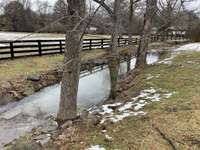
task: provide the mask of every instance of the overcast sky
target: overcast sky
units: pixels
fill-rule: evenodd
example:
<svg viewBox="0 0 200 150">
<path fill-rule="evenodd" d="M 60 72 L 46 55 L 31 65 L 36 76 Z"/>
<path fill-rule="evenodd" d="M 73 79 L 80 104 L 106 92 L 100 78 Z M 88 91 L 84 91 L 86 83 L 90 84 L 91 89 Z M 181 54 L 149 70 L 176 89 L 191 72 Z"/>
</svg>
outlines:
<svg viewBox="0 0 200 150">
<path fill-rule="evenodd" d="M 192 9 L 199 9 L 200 11 L 200 0 L 195 0 L 195 1 L 190 3 L 186 3 L 187 8 Z M 42 1 L 47 1 L 53 6 L 57 0 L 44 0 Z M 32 2 L 35 2 L 37 0 L 32 0 Z"/>
</svg>

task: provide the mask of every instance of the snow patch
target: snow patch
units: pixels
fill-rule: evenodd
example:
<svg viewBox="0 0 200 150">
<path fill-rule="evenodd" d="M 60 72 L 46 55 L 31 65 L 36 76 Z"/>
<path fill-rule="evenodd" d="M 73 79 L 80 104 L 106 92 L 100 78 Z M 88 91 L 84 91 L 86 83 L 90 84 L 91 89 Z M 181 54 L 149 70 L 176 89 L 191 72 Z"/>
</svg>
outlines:
<svg viewBox="0 0 200 150">
<path fill-rule="evenodd" d="M 139 116 L 146 115 L 147 113 L 140 110 L 142 109 L 147 105 L 153 102 L 158 102 L 163 98 L 169 98 L 175 93 L 170 93 L 161 89 L 157 90 L 152 87 L 150 89 L 146 89 L 140 92 L 141 93 L 137 96 L 132 98 L 130 102 L 127 102 L 123 104 L 121 103 L 108 104 L 104 105 L 99 108 L 95 107 L 91 108 L 88 110 L 90 114 L 95 113 L 93 114 L 101 116 L 102 119 L 100 123 L 102 124 L 106 122 L 106 121 L 110 121 L 114 123 L 116 123 L 123 120 L 124 119 L 131 116 Z"/>
<path fill-rule="evenodd" d="M 174 51 L 199 51 L 200 53 L 200 43 L 192 43 L 184 45 Z"/>
<path fill-rule="evenodd" d="M 105 148 L 101 147 L 98 145 L 94 146 L 90 146 L 92 147 L 85 150 L 107 150 Z"/>
<path fill-rule="evenodd" d="M 108 140 L 112 140 L 113 138 L 107 134 L 106 133 L 105 138 Z"/>
<path fill-rule="evenodd" d="M 100 109 L 96 107 L 88 109 L 89 113 L 91 114 L 95 112 L 99 112 L 99 114 L 104 115 L 109 114 L 113 112 L 113 109 L 111 108 L 116 107 L 120 107 L 118 106 L 122 105 L 122 103 L 116 103 L 112 104 L 109 104 L 103 105 L 101 109 Z"/>
<path fill-rule="evenodd" d="M 178 48 L 172 50 L 172 52 L 171 57 L 165 59 L 157 62 L 159 64 L 165 64 L 170 65 L 174 62 L 171 61 L 179 54 L 184 51 L 195 51 L 200 52 L 200 42 L 198 43 L 192 43 L 181 46 Z"/>
<path fill-rule="evenodd" d="M 154 78 L 155 77 L 150 74 L 149 73 L 146 79 L 146 80 L 150 80 Z"/>
<path fill-rule="evenodd" d="M 176 56 L 178 54 L 172 53 L 171 57 L 165 59 L 158 62 L 156 63 L 160 64 L 164 64 L 171 65 L 172 63 L 172 61 Z"/>
<path fill-rule="evenodd" d="M 123 113 L 119 115 L 115 115 L 112 117 L 110 117 L 111 122 L 116 123 L 123 120 L 124 119 L 131 116 L 146 115 L 146 112 L 140 111 L 136 112 L 128 111 L 124 111 Z M 100 123 L 105 123 L 103 121 Z"/>
</svg>

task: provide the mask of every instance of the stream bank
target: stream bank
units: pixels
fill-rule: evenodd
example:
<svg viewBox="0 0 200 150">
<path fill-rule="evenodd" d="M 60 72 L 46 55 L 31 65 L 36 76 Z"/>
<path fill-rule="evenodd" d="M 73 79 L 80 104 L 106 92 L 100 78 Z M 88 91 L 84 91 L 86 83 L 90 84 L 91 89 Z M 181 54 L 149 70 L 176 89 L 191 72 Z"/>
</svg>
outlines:
<svg viewBox="0 0 200 150">
<path fill-rule="evenodd" d="M 60 82 L 61 81 L 62 71 L 62 61 L 58 63 L 53 65 L 53 69 L 48 70 L 41 68 L 46 71 L 37 71 L 37 73 L 31 73 L 30 75 L 26 75 L 26 71 L 27 70 L 22 70 L 23 74 L 25 74 L 25 75 L 20 75 L 19 77 L 16 75 L 12 75 L 13 77 L 8 80 L 7 79 L 3 80 L 0 81 L 0 106 L 3 105 L 10 103 L 8 102 L 13 102 L 21 100 L 21 99 L 34 93 L 39 91 L 44 88 L 55 84 Z M 97 54 L 93 56 L 93 54 L 88 53 L 88 56 L 85 54 L 82 55 L 87 56 L 82 60 L 82 64 L 81 69 L 82 71 L 86 70 L 87 71 L 97 66 L 105 65 L 107 63 L 108 53 L 104 52 L 102 52 L 96 51 Z M 170 48 L 169 47 L 173 46 L 178 43 L 176 42 L 172 42 L 168 43 L 151 43 L 150 45 L 150 49 L 154 49 L 156 51 L 165 51 Z M 121 58 L 123 58 L 129 56 L 134 56 L 137 48 L 135 47 L 126 47 L 124 48 L 120 48 L 119 51 Z M 1 65 L 2 71 L 8 67 L 6 65 Z M 39 60 L 39 62 L 43 63 L 46 61 L 42 60 Z M 35 61 L 31 61 L 28 63 L 33 63 L 33 66 L 34 65 Z M 6 75 L 2 72 L 2 77 Z M 1 61 L 0 63 L 4 64 L 4 61 Z M 31 67 L 35 67 L 30 65 L 29 68 Z M 61 61 L 60 57 L 58 60 Z M 28 67 L 28 66 L 24 66 L 24 67 Z M 45 56 L 44 59 L 46 59 Z M 51 59 L 48 60 L 51 61 Z M 12 61 L 15 62 L 15 60 Z M 13 68 L 10 69 L 13 70 Z M 24 61 L 25 61 L 29 61 L 25 60 Z"/>
<path fill-rule="evenodd" d="M 22 77 L 6 81 L 0 81 L 0 106 L 3 105 L 10 103 L 8 102 L 13 102 L 18 101 L 25 97 L 33 94 L 37 92 L 46 87 L 56 84 L 60 82 L 62 77 L 62 64 L 57 64 L 53 69 L 45 71 L 40 71 L 39 73 L 25 76 L 20 76 Z M 86 71 L 90 71 L 94 68 L 100 66 L 106 65 L 108 62 L 109 53 L 105 53 L 97 57 L 93 58 L 88 57 L 87 59 L 82 60 L 81 70 L 82 72 Z M 124 48 L 120 48 L 120 58 L 124 58 L 131 55 L 133 56 L 132 50 L 135 48 L 131 47 L 126 47 Z"/>
</svg>

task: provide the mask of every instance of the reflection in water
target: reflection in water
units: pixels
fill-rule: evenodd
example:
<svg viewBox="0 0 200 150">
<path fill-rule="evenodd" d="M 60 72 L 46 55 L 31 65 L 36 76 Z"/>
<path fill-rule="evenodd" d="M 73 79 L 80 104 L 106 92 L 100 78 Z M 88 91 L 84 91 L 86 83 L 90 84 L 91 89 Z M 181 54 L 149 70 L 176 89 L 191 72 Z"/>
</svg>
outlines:
<svg viewBox="0 0 200 150">
<path fill-rule="evenodd" d="M 59 104 L 60 86 L 58 83 L 57 85 L 51 86 L 44 89 L 39 92 L 25 98 L 19 102 L 11 103 L 7 105 L 0 108 L 0 150 L 3 143 L 11 142 L 14 138 L 17 138 L 33 128 L 44 122 L 45 118 L 53 113 L 55 115 L 58 110 Z M 78 105 L 79 111 L 83 110 L 83 109 L 88 107 L 99 103 L 107 98 L 109 94 L 110 90 L 110 82 L 109 71 L 106 66 L 105 69 L 98 71 L 87 76 L 82 77 L 80 80 L 78 94 Z M 158 60 L 158 54 L 149 54 L 147 60 L 148 64 L 152 64 Z M 120 63 L 119 75 L 124 75 L 127 71 L 127 62 Z M 130 68 L 134 70 L 136 60 L 133 58 L 131 61 Z"/>
</svg>

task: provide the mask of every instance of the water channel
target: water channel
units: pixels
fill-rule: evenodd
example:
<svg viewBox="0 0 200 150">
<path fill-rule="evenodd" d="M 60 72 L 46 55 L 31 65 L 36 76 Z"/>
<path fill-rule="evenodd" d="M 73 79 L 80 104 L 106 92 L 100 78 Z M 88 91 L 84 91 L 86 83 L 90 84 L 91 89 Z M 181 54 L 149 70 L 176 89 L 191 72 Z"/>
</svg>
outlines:
<svg viewBox="0 0 200 150">
<path fill-rule="evenodd" d="M 4 144 L 10 142 L 16 138 L 18 138 L 23 135 L 27 132 L 31 131 L 32 129 L 45 122 L 47 117 L 53 114 L 55 115 L 58 111 L 60 91 L 60 83 L 46 88 L 32 95 L 25 98 L 18 102 L 14 102 L 0 107 L 0 150 Z M 78 95 L 78 107 L 79 111 L 87 108 L 91 106 L 99 103 L 107 98 L 109 94 L 110 90 L 110 82 L 109 71 L 106 65 L 104 68 L 97 68 L 91 73 L 87 72 L 81 75 L 79 86 Z M 157 53 L 149 53 L 147 59 L 148 64 L 152 64 L 158 61 L 159 57 Z M 120 65 L 119 75 L 126 74 L 127 70 L 127 62 L 122 62 Z M 134 69 L 135 65 L 135 57 L 131 61 L 131 69 Z"/>
</svg>

